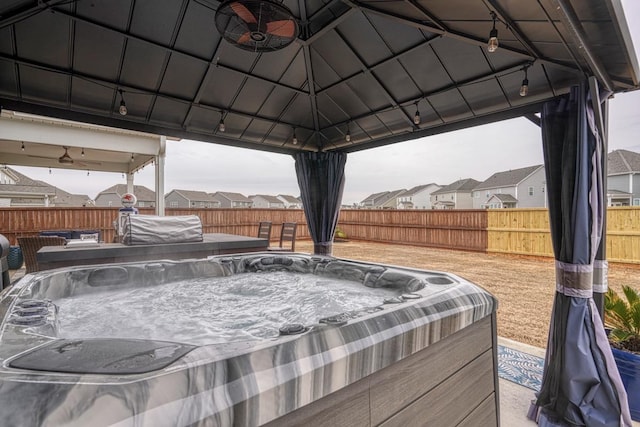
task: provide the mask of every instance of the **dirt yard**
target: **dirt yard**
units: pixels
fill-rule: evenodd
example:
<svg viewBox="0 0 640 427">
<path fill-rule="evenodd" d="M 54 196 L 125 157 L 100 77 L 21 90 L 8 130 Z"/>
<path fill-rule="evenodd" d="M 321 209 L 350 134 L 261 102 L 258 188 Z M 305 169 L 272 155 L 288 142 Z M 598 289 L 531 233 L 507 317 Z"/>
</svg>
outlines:
<svg viewBox="0 0 640 427">
<path fill-rule="evenodd" d="M 486 254 L 435 249 L 412 246 L 405 246 L 353 241 L 334 244 L 333 255 L 337 257 L 368 261 L 454 273 L 482 287 L 498 298 L 499 304 L 497 316 L 499 336 L 542 348 L 546 347 L 550 316 L 555 289 L 554 260 L 547 259 Z M 640 266 L 631 266 L 612 263 L 609 268 L 609 286 L 618 291 L 624 283 L 640 290 Z M 297 241 L 296 251 L 313 253 L 313 244 L 309 241 Z"/>
</svg>

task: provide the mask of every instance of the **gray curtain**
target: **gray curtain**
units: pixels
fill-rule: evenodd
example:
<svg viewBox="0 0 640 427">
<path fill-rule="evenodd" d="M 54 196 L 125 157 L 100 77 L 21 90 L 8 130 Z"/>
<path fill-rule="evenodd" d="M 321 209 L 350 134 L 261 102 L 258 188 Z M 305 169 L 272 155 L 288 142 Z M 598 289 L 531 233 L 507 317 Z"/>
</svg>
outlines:
<svg viewBox="0 0 640 427">
<path fill-rule="evenodd" d="M 551 233 L 556 263 L 556 292 L 551 320 L 542 385 L 529 417 L 538 421 L 539 426 L 631 426 L 627 397 L 621 382 L 601 320 L 593 299 L 594 277 L 594 261 L 601 241 L 606 203 L 603 186 L 602 156 L 606 155 L 597 131 L 587 83 L 571 88 L 571 93 L 544 104 L 541 118 Z"/>
<path fill-rule="evenodd" d="M 347 154 L 339 152 L 302 152 L 294 155 L 296 172 L 302 200 L 310 234 L 314 242 L 314 254 L 323 255 L 332 255 L 332 245 L 340 209 L 345 179 L 344 174 L 344 169 L 346 162 Z"/>
</svg>

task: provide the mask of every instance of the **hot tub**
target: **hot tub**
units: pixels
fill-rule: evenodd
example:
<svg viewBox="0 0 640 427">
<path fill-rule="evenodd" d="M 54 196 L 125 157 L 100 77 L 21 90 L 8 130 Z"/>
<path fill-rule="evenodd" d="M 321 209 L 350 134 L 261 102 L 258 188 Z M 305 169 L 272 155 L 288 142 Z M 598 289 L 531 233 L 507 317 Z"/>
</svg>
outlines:
<svg viewBox="0 0 640 427">
<path fill-rule="evenodd" d="M 498 425 L 496 300 L 483 289 L 451 274 L 299 254 L 255 253 L 184 261 L 166 261 L 64 268 L 28 275 L 0 295 L 0 418 L 3 426 L 68 425 L 168 426 L 189 425 L 216 426 L 303 425 L 349 426 L 392 425 Z"/>
</svg>

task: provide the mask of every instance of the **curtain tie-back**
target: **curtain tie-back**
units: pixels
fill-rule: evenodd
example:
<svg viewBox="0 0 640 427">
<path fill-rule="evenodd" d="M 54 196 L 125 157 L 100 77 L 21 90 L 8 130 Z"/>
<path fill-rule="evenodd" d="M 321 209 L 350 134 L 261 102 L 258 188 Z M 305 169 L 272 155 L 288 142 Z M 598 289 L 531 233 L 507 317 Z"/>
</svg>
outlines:
<svg viewBox="0 0 640 427">
<path fill-rule="evenodd" d="M 593 280 L 594 270 L 592 264 L 573 264 L 556 261 L 556 290 L 561 293 L 567 296 L 583 298 L 591 298 L 593 294 Z"/>
</svg>

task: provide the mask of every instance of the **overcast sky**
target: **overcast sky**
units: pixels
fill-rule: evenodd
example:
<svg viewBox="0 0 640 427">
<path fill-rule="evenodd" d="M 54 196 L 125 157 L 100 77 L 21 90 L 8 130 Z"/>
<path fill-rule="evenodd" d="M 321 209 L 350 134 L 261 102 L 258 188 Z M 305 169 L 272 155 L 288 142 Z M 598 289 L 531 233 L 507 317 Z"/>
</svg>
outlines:
<svg viewBox="0 0 640 427">
<path fill-rule="evenodd" d="M 527 119 L 520 118 L 382 147 L 349 154 L 346 166 L 346 183 L 343 198 L 344 205 L 359 202 L 371 193 L 412 187 L 433 182 L 443 186 L 461 178 L 473 178 L 481 182 L 494 173 L 543 163 L 540 129 Z M 167 151 L 165 175 L 165 190 L 178 189 L 239 192 L 245 195 L 258 194 L 282 194 L 299 195 L 293 160 L 291 156 L 230 147 L 194 141 L 167 141 Z M 640 91 L 617 95 L 610 103 L 609 151 L 623 149 L 640 152 Z M 16 167 L 21 172 L 34 179 L 42 180 L 74 194 L 86 194 L 93 199 L 101 191 L 115 184 L 127 182 L 120 174 L 93 172 L 87 177 L 86 172 L 58 169 L 53 169 L 51 174 L 44 168 Z M 640 0 L 622 0 L 638 58 L 640 56 Z M 135 175 L 135 183 L 154 189 L 154 174 L 152 166 Z"/>
</svg>

